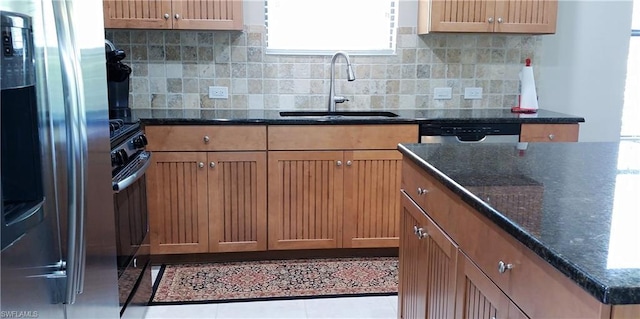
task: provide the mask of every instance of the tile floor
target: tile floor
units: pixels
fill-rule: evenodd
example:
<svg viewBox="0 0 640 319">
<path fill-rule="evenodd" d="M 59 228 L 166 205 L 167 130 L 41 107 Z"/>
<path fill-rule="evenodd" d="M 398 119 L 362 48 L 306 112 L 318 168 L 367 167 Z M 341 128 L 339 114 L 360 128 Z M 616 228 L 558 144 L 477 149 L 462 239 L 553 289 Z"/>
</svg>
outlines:
<svg viewBox="0 0 640 319">
<path fill-rule="evenodd" d="M 385 318 L 392 319 L 397 318 L 397 296 L 383 296 L 381 297 L 354 297 L 306 299 L 275 301 L 266 301 L 208 304 L 168 306 L 150 306 L 145 319 L 186 318 L 296 318 L 356 318 L 360 319 L 369 318 Z M 153 281 L 155 279 L 160 267 L 153 267 L 152 272 Z"/>
</svg>

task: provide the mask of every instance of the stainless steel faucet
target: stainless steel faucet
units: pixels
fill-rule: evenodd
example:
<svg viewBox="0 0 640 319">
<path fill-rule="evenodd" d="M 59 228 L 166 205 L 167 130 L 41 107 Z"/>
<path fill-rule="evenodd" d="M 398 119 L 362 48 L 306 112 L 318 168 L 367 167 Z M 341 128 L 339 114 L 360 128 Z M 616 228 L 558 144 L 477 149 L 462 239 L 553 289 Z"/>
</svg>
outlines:
<svg viewBox="0 0 640 319">
<path fill-rule="evenodd" d="M 335 96 L 335 62 L 338 56 L 343 56 L 347 63 L 347 81 L 354 81 L 356 78 L 350 62 L 349 56 L 346 52 L 338 51 L 333 56 L 331 61 L 330 78 L 330 86 L 328 106 L 328 111 L 332 112 L 336 111 L 336 103 L 342 103 L 349 100 L 342 96 Z"/>
</svg>

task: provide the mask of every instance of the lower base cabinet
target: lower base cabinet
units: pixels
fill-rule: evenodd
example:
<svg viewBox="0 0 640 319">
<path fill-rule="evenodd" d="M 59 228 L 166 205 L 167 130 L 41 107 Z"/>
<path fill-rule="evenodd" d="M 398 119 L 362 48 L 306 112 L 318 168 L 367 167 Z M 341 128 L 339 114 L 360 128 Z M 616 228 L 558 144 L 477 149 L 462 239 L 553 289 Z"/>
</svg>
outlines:
<svg viewBox="0 0 640 319">
<path fill-rule="evenodd" d="M 456 318 L 471 319 L 497 319 L 501 318 L 518 319 L 529 319 L 515 304 L 513 304 L 510 300 L 473 262 L 463 253 L 459 250 L 457 277 L 457 299 Z"/>
<path fill-rule="evenodd" d="M 402 195 L 403 208 L 401 213 L 400 246 L 400 265 L 399 306 L 399 317 L 407 319 L 422 318 L 438 319 L 443 318 L 453 318 L 455 309 L 456 273 L 456 266 L 458 262 L 458 249 L 451 239 L 428 217 L 421 210 L 408 196 Z"/>
<path fill-rule="evenodd" d="M 266 152 L 154 152 L 153 161 L 146 174 L 148 189 L 147 196 L 149 209 L 151 254 L 171 254 L 266 250 Z"/>
<path fill-rule="evenodd" d="M 377 248 L 398 246 L 398 226 L 400 201 L 401 155 L 397 150 L 356 150 L 352 151 L 269 151 L 268 195 L 269 199 L 269 249 Z"/>
<path fill-rule="evenodd" d="M 402 200 L 400 253 L 399 317 L 407 319 L 420 318 L 438 319 L 443 318 L 478 319 L 529 319 L 526 315 L 482 272 L 434 222 L 410 197 L 403 192 Z"/>
</svg>

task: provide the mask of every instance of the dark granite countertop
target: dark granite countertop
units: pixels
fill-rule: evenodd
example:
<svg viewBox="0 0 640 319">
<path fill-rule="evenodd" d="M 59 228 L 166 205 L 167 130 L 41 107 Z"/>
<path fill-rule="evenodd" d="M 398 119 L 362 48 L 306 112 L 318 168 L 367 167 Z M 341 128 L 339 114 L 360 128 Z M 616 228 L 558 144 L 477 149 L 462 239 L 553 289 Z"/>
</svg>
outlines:
<svg viewBox="0 0 640 319">
<path fill-rule="evenodd" d="M 220 109 L 211 110 L 203 109 L 134 109 L 132 116 L 134 120 L 138 120 L 147 125 L 191 125 L 214 124 L 339 124 L 385 124 L 454 122 L 459 123 L 552 123 L 563 124 L 584 122 L 584 118 L 576 116 L 544 110 L 540 110 L 535 114 L 521 114 L 511 113 L 509 109 L 408 109 L 386 110 L 396 113 L 399 117 L 286 117 L 280 116 L 280 110 L 254 110 Z"/>
<path fill-rule="evenodd" d="M 604 304 L 640 304 L 640 196 L 640 142 L 623 141 L 619 143 L 529 143 L 526 150 L 519 152 L 513 144 L 399 144 L 399 150 L 458 195 L 465 201 L 571 279 Z"/>
</svg>

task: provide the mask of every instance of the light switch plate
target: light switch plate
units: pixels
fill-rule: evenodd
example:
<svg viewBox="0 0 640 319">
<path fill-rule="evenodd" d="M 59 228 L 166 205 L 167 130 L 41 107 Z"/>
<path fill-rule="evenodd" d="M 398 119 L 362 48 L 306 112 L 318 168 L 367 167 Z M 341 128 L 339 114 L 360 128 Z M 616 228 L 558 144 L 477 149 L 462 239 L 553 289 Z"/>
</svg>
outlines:
<svg viewBox="0 0 640 319">
<path fill-rule="evenodd" d="M 228 99 L 228 87 L 218 86 L 210 86 L 209 89 L 209 98 L 214 99 Z"/>
<path fill-rule="evenodd" d="M 440 100 L 451 99 L 452 97 L 452 88 L 450 87 L 442 87 L 440 88 L 434 88 L 434 99 L 436 100 Z"/>
<path fill-rule="evenodd" d="M 466 87 L 464 91 L 464 99 L 482 99 L 482 91 L 483 91 L 482 87 Z"/>
</svg>

